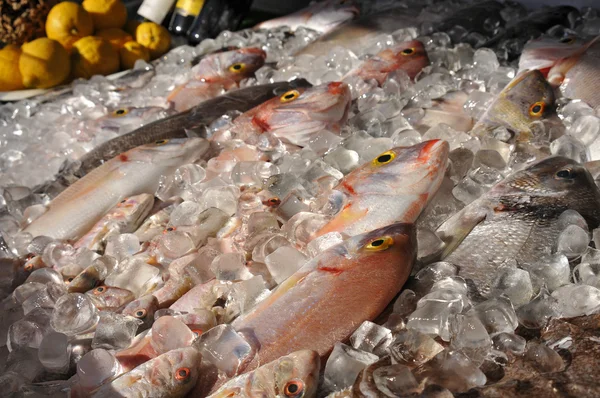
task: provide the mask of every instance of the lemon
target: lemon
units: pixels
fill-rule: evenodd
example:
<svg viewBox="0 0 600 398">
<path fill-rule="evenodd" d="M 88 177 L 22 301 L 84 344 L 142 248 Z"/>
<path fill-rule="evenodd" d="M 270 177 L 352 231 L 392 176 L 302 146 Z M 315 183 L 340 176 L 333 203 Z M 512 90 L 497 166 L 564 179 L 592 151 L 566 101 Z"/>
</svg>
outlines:
<svg viewBox="0 0 600 398">
<path fill-rule="evenodd" d="M 124 31 L 118 28 L 109 28 L 107 29 L 100 30 L 96 32 L 95 36 L 102 38 L 109 42 L 117 51 L 126 43 L 133 40 L 132 36 L 131 36 Z"/>
<path fill-rule="evenodd" d="M 109 42 L 101 38 L 94 36 L 88 36 L 75 42 L 71 56 L 73 75 L 75 77 L 89 78 L 96 74 L 105 75 L 116 73 L 119 69 L 119 57 L 118 53 Z"/>
<path fill-rule="evenodd" d="M 120 49 L 120 53 L 121 69 L 129 69 L 133 68 L 136 61 L 141 59 L 147 62 L 150 60 L 150 54 L 148 49 L 142 45 L 134 41 L 129 41 Z"/>
<path fill-rule="evenodd" d="M 72 49 L 73 43 L 83 37 L 91 35 L 94 29 L 92 19 L 89 13 L 78 4 L 70 2 L 61 2 L 53 7 L 48 15 L 46 22 L 46 35 L 51 39 L 56 40 L 69 51 Z"/>
<path fill-rule="evenodd" d="M 20 48 L 14 45 L 8 45 L 0 51 L 0 91 L 18 90 L 24 88 L 21 74 L 19 70 L 19 60 L 21 53 Z"/>
<path fill-rule="evenodd" d="M 144 22 L 137 27 L 136 32 L 136 41 L 149 49 L 151 59 L 158 58 L 169 50 L 171 40 L 169 32 L 164 27 L 153 22 Z"/>
<path fill-rule="evenodd" d="M 28 88 L 47 88 L 55 86 L 64 82 L 70 74 L 70 68 L 69 55 L 63 46 L 57 41 L 47 38 L 40 38 L 23 45 L 21 49 L 22 53 L 19 62 L 19 69 L 22 76 L 24 86 Z"/>
<path fill-rule="evenodd" d="M 121 0 L 84 0 L 82 5 L 85 10 L 90 13 L 94 23 L 94 27 L 97 29 L 116 28 L 122 28 L 125 24 L 127 20 L 127 11 L 125 6 Z"/>
</svg>

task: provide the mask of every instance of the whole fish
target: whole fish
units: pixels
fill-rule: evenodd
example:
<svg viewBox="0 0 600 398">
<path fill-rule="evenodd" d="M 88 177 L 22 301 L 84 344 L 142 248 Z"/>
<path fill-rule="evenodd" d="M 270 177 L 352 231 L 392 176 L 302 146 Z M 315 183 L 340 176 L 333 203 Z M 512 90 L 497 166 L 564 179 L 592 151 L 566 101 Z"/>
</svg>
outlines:
<svg viewBox="0 0 600 398">
<path fill-rule="evenodd" d="M 216 53 L 208 55 L 202 58 L 199 63 L 191 69 L 192 79 L 186 83 L 175 88 L 167 99 L 175 110 L 179 112 L 185 111 L 197 105 L 206 100 L 238 87 L 239 82 L 243 79 L 254 75 L 255 71 L 264 65 L 266 53 L 258 48 L 244 48 L 236 50 Z"/>
<path fill-rule="evenodd" d="M 596 107 L 600 105 L 600 94 L 596 89 L 597 85 L 600 81 L 600 75 L 598 72 L 598 67 L 600 59 L 600 40 L 594 38 L 594 40 L 569 57 L 561 59 L 552 67 L 548 73 L 548 80 L 555 85 L 560 85 L 560 90 L 564 96 L 573 99 L 580 99 L 592 107 Z"/>
<path fill-rule="evenodd" d="M 399 292 L 410 273 L 416 252 L 416 237 L 414 224 L 397 223 L 360 235 L 355 236 L 323 252 L 309 261 L 281 284 L 264 300 L 259 303 L 249 313 L 231 323 L 234 328 L 258 344 L 258 352 L 245 371 L 253 370 L 260 363 L 269 362 L 297 350 L 309 349 L 315 351 L 322 357 L 328 355 L 336 342 L 345 340 L 364 320 L 373 320 Z"/>
<path fill-rule="evenodd" d="M 356 17 L 359 13 L 359 9 L 350 1 L 340 0 L 326 0 L 324 1 L 316 2 L 296 12 L 277 18 L 271 19 L 260 23 L 254 28 L 271 29 L 283 26 L 288 26 L 293 32 L 300 27 L 312 29 L 324 34 L 334 29 L 341 24 Z"/>
<path fill-rule="evenodd" d="M 252 371 L 234 378 L 222 385 L 218 390 L 211 394 L 208 398 L 215 398 L 238 397 L 243 398 L 270 397 L 311 398 L 316 396 L 319 378 L 320 358 L 316 352 L 308 350 L 301 350 L 282 357 L 259 367 Z"/>
<path fill-rule="evenodd" d="M 344 78 L 351 76 L 358 76 L 365 80 L 375 79 L 381 87 L 384 83 L 389 73 L 400 69 L 405 71 L 412 80 L 423 68 L 430 63 L 422 43 L 416 40 L 406 42 L 400 43 L 392 47 L 382 51 L 364 62 L 354 70 L 350 71 Z"/>
<path fill-rule="evenodd" d="M 550 70 L 560 59 L 572 56 L 579 52 L 586 44 L 584 40 L 572 35 L 560 38 L 550 37 L 546 36 L 527 42 L 519 58 L 519 67 L 518 74 L 528 70 L 538 69 L 547 77 Z"/>
<path fill-rule="evenodd" d="M 351 98 L 350 90 L 346 84 L 339 82 L 332 82 L 306 89 L 298 88 L 290 90 L 246 112 L 235 119 L 231 128 L 224 132 L 218 132 L 211 138 L 216 141 L 228 141 L 235 138 L 251 143 L 257 140 L 263 133 L 268 132 L 283 142 L 303 147 L 320 132 L 325 129 L 334 132 L 338 132 L 347 119 Z"/>
<path fill-rule="evenodd" d="M 442 255 L 443 259 L 458 266 L 460 276 L 473 280 L 480 294 L 484 295 L 489 293 L 494 276 L 499 266 L 508 259 L 514 259 L 519 263 L 533 262 L 552 250 L 559 232 L 557 221 L 561 213 L 568 209 L 577 210 L 586 220 L 590 228 L 596 228 L 600 222 L 600 193 L 592 177 L 584 167 L 572 160 L 562 157 L 549 157 L 513 174 L 497 184 L 492 189 L 457 213 L 441 225 L 436 232 L 446 245 Z"/>
<path fill-rule="evenodd" d="M 134 131 L 111 140 L 99 146 L 82 157 L 76 163 L 64 170 L 63 174 L 73 174 L 77 177 L 81 177 L 120 153 L 142 145 L 164 139 L 181 138 L 186 138 L 191 131 L 208 125 L 221 116 L 231 111 L 246 111 L 282 93 L 292 89 L 312 86 L 305 79 L 297 79 L 290 82 L 282 82 L 246 88 L 234 91 L 206 101 L 190 110 L 148 124 Z"/>
<path fill-rule="evenodd" d="M 329 199 L 329 204 L 335 212 L 335 217 L 316 233 L 316 237 L 331 232 L 338 232 L 351 236 L 364 233 L 375 228 L 379 228 L 394 222 L 415 222 L 424 207 L 437 191 L 445 174 L 448 159 L 449 147 L 447 141 L 431 140 L 408 147 L 397 147 L 381 154 L 370 162 L 361 166 L 345 176 L 335 188 Z"/>
<path fill-rule="evenodd" d="M 517 76 L 501 91 L 481 118 L 475 125 L 471 131 L 471 135 L 479 137 L 490 135 L 493 130 L 499 127 L 505 127 L 517 140 L 525 140 L 531 133 L 530 123 L 542 119 L 553 113 L 555 97 L 553 89 L 539 70 L 531 70 Z"/>
<path fill-rule="evenodd" d="M 422 134 L 441 123 L 448 125 L 455 130 L 467 132 L 473 128 L 474 122 L 473 118 L 468 115 L 464 109 L 464 105 L 469 96 L 463 91 L 451 91 L 440 98 L 432 100 L 432 107 L 424 109 L 423 117 L 416 121 L 414 127 Z"/>
<path fill-rule="evenodd" d="M 100 250 L 107 237 L 111 234 L 131 233 L 137 229 L 149 213 L 154 203 L 154 196 L 150 194 L 140 194 L 124 199 L 120 202 L 100 219 L 88 232 L 73 245 L 75 248 L 86 247 L 91 250 Z"/>
<path fill-rule="evenodd" d="M 533 39 L 538 37 L 551 28 L 557 25 L 561 25 L 570 28 L 574 28 L 576 22 L 580 15 L 576 7 L 568 6 L 556 6 L 554 7 L 545 7 L 537 9 L 527 13 L 525 17 L 519 20 L 509 22 L 505 28 L 491 39 L 481 45 L 481 47 L 494 48 L 501 47 L 503 42 L 518 40 L 521 44 L 525 44 L 528 40 Z M 522 46 L 504 46 L 508 52 L 508 62 L 518 58 L 520 54 Z"/>
<path fill-rule="evenodd" d="M 209 146 L 208 142 L 200 138 L 160 140 L 154 143 L 141 146 L 121 154 L 102 165 L 72 185 L 49 203 L 47 211 L 25 228 L 24 232 L 30 233 L 34 237 L 42 235 L 58 239 L 78 239 L 84 234 L 109 210 L 126 197 L 143 193 L 154 193 L 157 188 L 160 175 L 173 173 L 177 167 L 195 161 L 208 151 Z"/>
<path fill-rule="evenodd" d="M 107 275 L 107 268 L 99 264 L 93 263 L 71 280 L 67 279 L 68 285 L 67 289 L 69 293 L 77 292 L 80 293 L 84 293 L 101 284 Z"/>
<path fill-rule="evenodd" d="M 90 396 L 94 398 L 122 397 L 126 398 L 157 397 L 172 398 L 185 396 L 194 386 L 198 377 L 199 367 L 201 355 L 195 348 L 187 347 L 169 351 L 140 365 L 134 369 L 120 376 L 103 386 Z"/>
</svg>

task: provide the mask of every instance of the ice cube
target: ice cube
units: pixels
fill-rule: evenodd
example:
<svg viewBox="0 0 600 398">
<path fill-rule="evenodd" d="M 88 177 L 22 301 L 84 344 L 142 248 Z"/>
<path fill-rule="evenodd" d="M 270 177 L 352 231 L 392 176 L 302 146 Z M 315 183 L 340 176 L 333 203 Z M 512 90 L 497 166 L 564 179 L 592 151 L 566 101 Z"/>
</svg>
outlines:
<svg viewBox="0 0 600 398">
<path fill-rule="evenodd" d="M 10 352 L 26 347 L 38 348 L 43 338 L 43 331 L 41 327 L 35 323 L 24 319 L 15 322 L 8 328 L 8 336 L 6 342 L 7 347 Z"/>
<path fill-rule="evenodd" d="M 252 359 L 253 354 L 253 350 L 249 343 L 238 333 L 235 331 L 231 325 L 219 325 L 214 327 L 200 337 L 194 345 L 200 350 L 203 359 L 208 361 L 225 373 L 228 377 L 232 377 L 237 374 L 241 366 Z"/>
<path fill-rule="evenodd" d="M 587 231 L 576 225 L 569 225 L 559 234 L 557 245 L 557 251 L 564 254 L 566 256 L 571 259 L 579 256 L 584 253 L 587 249 L 590 239 Z"/>
<path fill-rule="evenodd" d="M 600 289 L 586 285 L 578 285 L 570 284 L 562 286 L 553 292 L 552 296 L 557 300 L 558 310 L 561 316 L 568 318 L 596 313 L 600 310 Z"/>
<path fill-rule="evenodd" d="M 445 341 L 449 341 L 450 337 L 449 328 L 449 317 L 454 314 L 460 313 L 468 303 L 467 297 L 460 293 L 450 290 L 443 289 L 431 292 L 420 299 L 417 305 L 417 309 L 408 317 L 407 328 L 414 329 L 426 334 L 432 334 L 440 336 Z"/>
<path fill-rule="evenodd" d="M 249 311 L 259 302 L 266 298 L 270 293 L 262 276 L 258 275 L 246 280 L 237 282 L 232 284 L 231 289 L 228 293 L 227 299 L 225 307 L 230 318 L 232 319 L 236 316 L 247 313 Z"/>
<path fill-rule="evenodd" d="M 581 141 L 574 137 L 569 135 L 564 135 L 551 142 L 550 146 L 550 150 L 552 155 L 559 156 L 563 156 L 574 160 L 581 163 L 585 162 L 591 159 L 588 154 L 586 146 Z"/>
<path fill-rule="evenodd" d="M 520 306 L 528 303 L 533 295 L 533 288 L 529 273 L 525 270 L 511 267 L 503 267 L 497 271 L 498 273 L 493 283 L 493 287 L 488 297 L 497 297 L 503 294 L 508 297 L 515 307 L 520 307 Z"/>
<path fill-rule="evenodd" d="M 459 351 L 469 357 L 474 364 L 481 365 L 491 349 L 492 345 L 492 341 L 486 330 L 485 326 L 478 317 L 476 312 L 470 311 L 466 314 L 458 314 L 453 317 L 450 322 L 451 343 L 450 347 Z"/>
<path fill-rule="evenodd" d="M 418 252 L 417 257 L 420 261 L 427 262 L 427 260 L 435 257 L 440 254 L 444 246 L 443 242 L 432 230 L 424 228 L 418 228 L 417 232 Z"/>
<path fill-rule="evenodd" d="M 452 192 L 455 198 L 459 200 L 466 205 L 477 199 L 484 193 L 488 190 L 481 185 L 481 184 L 475 181 L 469 176 L 467 176 L 458 183 L 454 188 Z"/>
<path fill-rule="evenodd" d="M 422 296 L 429 292 L 434 283 L 449 276 L 454 276 L 458 274 L 458 268 L 453 264 L 446 262 L 435 262 L 422 269 L 414 276 L 415 282 L 413 289 L 417 294 L 418 296 Z"/>
<path fill-rule="evenodd" d="M 34 282 L 44 284 L 51 282 L 61 284 L 64 282 L 63 278 L 61 274 L 55 270 L 51 268 L 40 268 L 42 269 L 37 269 L 32 272 L 24 282 L 27 283 Z"/>
<path fill-rule="evenodd" d="M 529 361 L 533 363 L 536 368 L 543 373 L 557 372 L 562 371 L 565 365 L 563 360 L 559 354 L 555 351 L 544 344 L 538 343 L 532 341 L 527 343 L 527 350 L 524 357 Z"/>
<path fill-rule="evenodd" d="M 541 256 L 536 262 L 529 264 L 521 264 L 530 274 L 535 290 L 539 290 L 542 284 L 545 284 L 549 291 L 553 291 L 561 286 L 569 283 L 570 272 L 571 272 L 568 259 L 564 254 L 556 253 Z"/>
<path fill-rule="evenodd" d="M 291 246 L 282 246 L 277 249 L 266 257 L 264 261 L 269 271 L 273 278 L 278 284 L 282 282 L 298 270 L 306 263 L 307 259 L 300 251 Z"/>
<path fill-rule="evenodd" d="M 155 287 L 160 281 L 160 269 L 151 265 L 140 259 L 133 258 L 129 258 L 120 263 L 118 267 L 105 278 L 105 285 L 128 290 L 132 292 L 136 298 L 141 296 Z"/>
<path fill-rule="evenodd" d="M 129 347 L 134 337 L 139 325 L 143 322 L 135 318 L 119 314 L 105 311 L 101 312 L 92 343 L 92 348 L 95 349 L 99 348 L 119 350 Z"/>
<path fill-rule="evenodd" d="M 336 342 L 332 352 L 329 357 L 326 364 L 324 374 L 325 385 L 332 391 L 338 391 L 348 387 L 352 386 L 358 375 L 364 368 L 377 361 L 379 357 L 373 354 L 363 351 L 355 349 L 340 342 Z"/>
<path fill-rule="evenodd" d="M 229 215 L 233 215 L 235 213 L 240 192 L 238 187 L 232 186 L 227 186 L 225 187 L 214 187 L 206 189 L 203 193 L 199 201 L 205 210 L 206 209 L 213 207 L 220 209 Z"/>
<path fill-rule="evenodd" d="M 176 207 L 171 214 L 169 222 L 169 225 L 176 227 L 187 225 L 194 225 L 197 221 L 203 209 L 197 202 L 189 201 L 184 201 Z"/>
<path fill-rule="evenodd" d="M 406 366 L 401 364 L 396 364 L 390 366 L 380 367 L 373 372 L 373 380 L 378 390 L 387 396 L 408 396 L 417 392 L 418 388 L 418 384 L 410 369 Z"/>
<path fill-rule="evenodd" d="M 57 300 L 67 292 L 66 286 L 63 282 L 59 283 L 50 282 L 46 284 L 45 288 L 39 290 L 30 295 L 22 304 L 24 315 L 38 308 L 43 308 L 50 309 L 54 308 Z"/>
<path fill-rule="evenodd" d="M 307 250 L 310 256 L 314 257 L 333 246 L 334 246 L 343 242 L 343 236 L 338 232 L 331 232 L 320 236 L 312 240 L 307 246 Z"/>
<path fill-rule="evenodd" d="M 68 336 L 62 333 L 52 332 L 43 337 L 38 352 L 38 357 L 43 366 L 50 371 L 61 372 L 65 371 L 69 367 L 70 355 Z"/>
<path fill-rule="evenodd" d="M 231 172 L 231 177 L 234 184 L 241 186 L 243 185 L 248 186 L 258 186 L 262 185 L 263 181 L 274 175 L 279 174 L 279 168 L 272 163 L 260 161 L 241 161 L 235 165 Z"/>
<path fill-rule="evenodd" d="M 544 327 L 551 318 L 560 316 L 558 300 L 550 295 L 545 286 L 542 286 L 537 296 L 533 298 L 530 302 L 517 309 L 517 314 L 520 324 L 527 328 L 536 329 Z"/>
<path fill-rule="evenodd" d="M 262 262 L 264 263 L 266 257 L 275 251 L 277 248 L 289 245 L 289 241 L 283 236 L 279 234 L 264 234 L 260 241 L 256 244 L 252 250 L 252 257 L 253 261 Z"/>
<path fill-rule="evenodd" d="M 120 371 L 120 367 L 119 363 L 113 354 L 106 350 L 102 349 L 94 349 L 83 356 L 77 364 L 77 372 L 78 380 L 81 385 L 86 391 L 90 391 L 98 387 L 106 381 L 115 376 Z"/>
<path fill-rule="evenodd" d="M 183 231 L 178 231 L 176 227 L 170 230 L 168 227 L 165 233 L 157 238 L 158 245 L 157 246 L 157 253 L 159 262 L 168 264 L 173 260 L 192 252 L 196 247 L 196 243 L 190 234 Z"/>
<path fill-rule="evenodd" d="M 392 341 L 392 334 L 390 330 L 386 328 L 369 321 L 364 321 L 354 332 L 350 337 L 350 345 L 356 349 L 372 353 L 378 356 L 383 356 Z"/>
<path fill-rule="evenodd" d="M 415 292 L 409 289 L 404 289 L 394 303 L 393 308 L 393 313 L 398 314 L 402 316 L 407 316 L 415 310 L 419 299 L 415 293 Z"/>
<path fill-rule="evenodd" d="M 418 370 L 415 373 L 417 380 L 427 379 L 427 384 L 437 384 L 454 392 L 465 392 L 472 388 L 484 386 L 487 380 L 484 373 L 466 356 L 460 352 L 447 349 L 438 354 L 431 360 Z"/>
<path fill-rule="evenodd" d="M 302 249 L 312 240 L 313 235 L 329 221 L 329 217 L 319 214 L 304 212 L 296 214 L 283 225 L 282 230 L 290 242 L 291 243 Z"/>
<path fill-rule="evenodd" d="M 487 110 L 491 104 L 494 98 L 492 94 L 475 90 L 471 92 L 467 100 L 463 106 L 464 111 L 470 116 L 476 120 L 479 120 Z"/>
<path fill-rule="evenodd" d="M 568 129 L 568 134 L 574 137 L 582 142 L 583 144 L 588 146 L 596 142 L 600 134 L 600 120 L 598 117 L 591 115 L 582 115 L 581 117 L 577 118 L 574 122 Z"/>
<path fill-rule="evenodd" d="M 561 230 L 565 229 L 568 225 L 576 225 L 586 231 L 590 231 L 586 221 L 584 217 L 576 211 L 571 209 L 568 209 L 561 213 L 559 217 L 557 225 L 558 229 Z"/>
<path fill-rule="evenodd" d="M 467 296 L 468 287 L 466 282 L 463 277 L 455 276 L 449 276 L 441 279 L 437 281 L 433 284 L 431 288 L 431 292 L 438 290 L 445 290 L 454 292 L 463 295 Z"/>
<path fill-rule="evenodd" d="M 521 355 L 525 350 L 526 345 L 526 341 L 523 337 L 513 333 L 507 333 L 503 332 L 498 334 L 493 337 L 493 344 L 494 348 L 503 352 L 510 352 L 517 355 Z"/>
<path fill-rule="evenodd" d="M 107 240 L 105 254 L 113 257 L 119 261 L 131 256 L 136 253 L 140 250 L 140 245 L 139 238 L 135 234 L 129 233 L 117 235 L 110 236 Z"/>
<path fill-rule="evenodd" d="M 499 333 L 511 333 L 518 327 L 518 318 L 510 300 L 506 296 L 501 296 L 496 298 L 490 299 L 475 306 L 474 311 L 481 321 L 490 335 L 494 336 Z"/>
<path fill-rule="evenodd" d="M 210 268 L 218 280 L 227 281 L 244 280 L 252 278 L 253 276 L 248 270 L 246 266 L 246 262 L 243 254 L 239 253 L 224 253 L 215 257 L 211 264 Z"/>
<path fill-rule="evenodd" d="M 255 212 L 249 215 L 248 222 L 248 235 L 253 235 L 264 232 L 279 232 L 280 228 L 278 223 L 277 218 L 274 214 L 266 212 Z"/>
<path fill-rule="evenodd" d="M 169 315 L 158 317 L 152 327 L 151 346 L 160 354 L 165 353 L 171 350 L 190 346 L 196 338 L 196 336 L 188 326 L 181 320 Z"/>
<path fill-rule="evenodd" d="M 445 348 L 428 335 L 413 329 L 400 330 L 396 335 L 388 350 L 393 362 L 407 364 L 412 367 L 417 367 L 429 361 Z"/>
<path fill-rule="evenodd" d="M 324 161 L 333 167 L 341 171 L 344 175 L 347 174 L 359 166 L 359 156 L 357 152 L 353 150 L 350 150 L 340 146 L 328 153 L 324 157 Z"/>
<path fill-rule="evenodd" d="M 51 324 L 53 328 L 58 332 L 64 333 L 71 336 L 84 332 L 95 326 L 99 318 L 97 309 L 87 296 L 79 293 L 70 293 L 59 298 L 52 313 Z"/>
</svg>

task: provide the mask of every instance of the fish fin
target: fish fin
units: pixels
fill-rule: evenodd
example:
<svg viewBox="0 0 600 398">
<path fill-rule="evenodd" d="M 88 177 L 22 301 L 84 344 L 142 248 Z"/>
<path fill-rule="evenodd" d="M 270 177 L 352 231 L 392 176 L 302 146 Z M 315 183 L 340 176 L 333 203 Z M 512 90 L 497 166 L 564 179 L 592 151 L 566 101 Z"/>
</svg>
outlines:
<svg viewBox="0 0 600 398">
<path fill-rule="evenodd" d="M 436 231 L 436 233 L 444 243 L 445 245 L 441 255 L 442 260 L 451 254 L 474 228 L 488 216 L 488 207 L 480 205 L 477 201 L 467 206 L 443 223 Z"/>
</svg>

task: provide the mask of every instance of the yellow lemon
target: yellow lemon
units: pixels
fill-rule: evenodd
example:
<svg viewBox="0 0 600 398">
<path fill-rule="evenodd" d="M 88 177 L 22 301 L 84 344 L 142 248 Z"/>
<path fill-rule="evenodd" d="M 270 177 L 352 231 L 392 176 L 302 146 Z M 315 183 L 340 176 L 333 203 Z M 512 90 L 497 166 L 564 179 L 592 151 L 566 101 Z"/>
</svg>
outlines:
<svg viewBox="0 0 600 398">
<path fill-rule="evenodd" d="M 0 91 L 18 90 L 24 88 L 21 74 L 19 70 L 19 60 L 21 53 L 21 49 L 14 45 L 8 45 L 0 51 Z"/>
<path fill-rule="evenodd" d="M 124 31 L 118 28 L 109 28 L 107 29 L 100 30 L 96 32 L 95 36 L 102 38 L 109 42 L 117 51 L 126 43 L 133 40 L 132 36 L 131 36 Z"/>
<path fill-rule="evenodd" d="M 156 59 L 168 51 L 170 46 L 171 40 L 169 32 L 164 27 L 153 22 L 146 22 L 139 25 L 136 30 L 136 41 L 149 49 L 151 59 Z"/>
<path fill-rule="evenodd" d="M 116 73 L 119 69 L 119 57 L 118 53 L 109 42 L 101 38 L 93 36 L 89 36 L 79 40 L 74 44 L 71 56 L 73 75 L 75 77 L 89 78 L 96 74 L 105 75 Z"/>
<path fill-rule="evenodd" d="M 52 8 L 46 20 L 46 34 L 49 38 L 57 41 L 70 52 L 73 43 L 83 37 L 91 35 L 94 29 L 92 19 L 89 13 L 78 4 L 71 2 L 61 2 Z"/>
<path fill-rule="evenodd" d="M 141 59 L 147 62 L 150 60 L 150 54 L 148 49 L 140 44 L 134 41 L 129 41 L 120 49 L 120 53 L 121 69 L 129 69 L 133 68 L 136 61 Z"/>
<path fill-rule="evenodd" d="M 63 46 L 57 41 L 47 38 L 40 38 L 23 45 L 21 49 L 22 53 L 19 62 L 19 69 L 22 76 L 23 85 L 27 88 L 49 88 L 65 82 L 70 72 L 70 68 L 69 55 Z"/>
<path fill-rule="evenodd" d="M 121 0 L 84 0 L 82 6 L 91 15 L 96 29 L 117 28 L 122 28 L 125 24 L 127 20 L 127 11 L 125 6 Z"/>
</svg>

